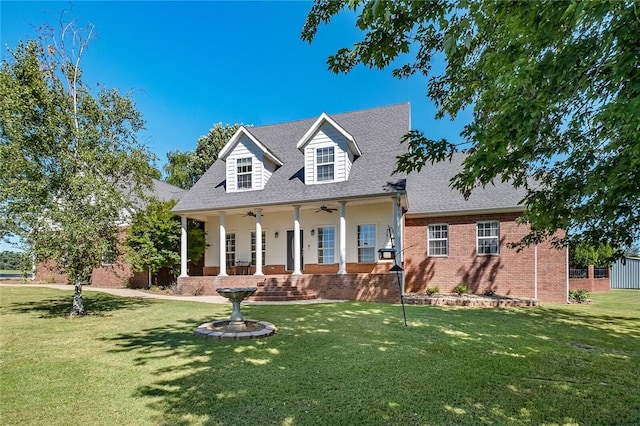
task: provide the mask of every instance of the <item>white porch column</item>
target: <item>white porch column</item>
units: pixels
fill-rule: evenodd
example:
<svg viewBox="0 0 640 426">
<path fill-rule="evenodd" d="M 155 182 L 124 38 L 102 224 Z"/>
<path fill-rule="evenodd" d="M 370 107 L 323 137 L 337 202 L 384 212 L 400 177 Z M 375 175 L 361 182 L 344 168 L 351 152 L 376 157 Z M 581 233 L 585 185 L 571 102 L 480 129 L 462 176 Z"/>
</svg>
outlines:
<svg viewBox="0 0 640 426">
<path fill-rule="evenodd" d="M 256 221 L 256 230 L 255 228 L 256 236 L 256 243 L 255 241 L 256 249 L 256 271 L 254 275 L 263 275 L 263 271 L 262 266 L 263 268 L 262 249 L 262 236 L 261 213 L 261 209 L 257 208 L 259 209 L 255 209 Z"/>
<path fill-rule="evenodd" d="M 187 277 L 188 273 L 187 260 L 188 262 L 187 247 L 188 242 L 187 239 L 187 217 L 181 217 L 181 270 L 180 277 Z"/>
<path fill-rule="evenodd" d="M 301 249 L 300 238 L 300 205 L 294 206 L 294 237 L 293 241 L 294 261 L 294 270 L 291 275 L 302 275 L 301 268 L 301 258 L 300 253 Z"/>
<path fill-rule="evenodd" d="M 225 217 L 225 213 L 221 212 L 219 219 L 219 260 L 220 270 L 218 276 L 227 276 L 226 269 L 226 238 Z"/>
<path fill-rule="evenodd" d="M 339 212 L 340 216 L 339 223 L 339 267 L 338 274 L 347 274 L 346 267 L 346 201 L 339 201 Z"/>
<path fill-rule="evenodd" d="M 402 210 L 400 204 L 400 195 L 393 198 L 393 224 L 394 244 L 396 252 L 395 257 L 396 255 L 397 263 L 398 265 L 402 266 L 403 257 L 402 254 L 402 231 L 401 220 Z"/>
<path fill-rule="evenodd" d="M 394 242 L 396 253 L 395 263 L 402 267 L 403 259 L 402 221 L 401 194 L 398 193 L 393 199 L 393 222 Z M 404 270 L 401 273 L 401 287 L 400 291 L 402 297 L 405 293 L 405 275 Z"/>
</svg>

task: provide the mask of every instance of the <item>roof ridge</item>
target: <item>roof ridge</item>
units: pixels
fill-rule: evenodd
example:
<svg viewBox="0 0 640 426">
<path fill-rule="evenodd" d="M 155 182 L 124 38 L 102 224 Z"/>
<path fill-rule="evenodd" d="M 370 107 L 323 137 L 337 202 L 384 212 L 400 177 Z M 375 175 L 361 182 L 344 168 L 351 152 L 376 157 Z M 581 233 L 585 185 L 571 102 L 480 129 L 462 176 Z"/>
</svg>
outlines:
<svg viewBox="0 0 640 426">
<path fill-rule="evenodd" d="M 278 126 L 306 121 L 309 120 L 316 120 L 323 113 L 331 117 L 352 114 L 356 113 L 372 111 L 385 108 L 389 108 L 404 105 L 410 105 L 410 101 L 406 101 L 393 104 L 386 105 L 362 109 L 359 109 L 334 113 L 330 113 L 323 111 L 318 115 L 310 117 L 300 119 L 296 119 L 269 124 L 259 125 L 253 125 L 251 129 L 261 129 L 269 127 Z"/>
</svg>

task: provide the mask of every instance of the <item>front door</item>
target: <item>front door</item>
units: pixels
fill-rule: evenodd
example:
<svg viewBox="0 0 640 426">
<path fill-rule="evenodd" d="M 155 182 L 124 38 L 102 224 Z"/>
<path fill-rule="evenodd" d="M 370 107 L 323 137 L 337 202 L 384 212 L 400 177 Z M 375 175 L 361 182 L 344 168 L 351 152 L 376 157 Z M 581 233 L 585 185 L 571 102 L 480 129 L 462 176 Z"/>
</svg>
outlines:
<svg viewBox="0 0 640 426">
<path fill-rule="evenodd" d="M 294 230 L 287 230 L 287 271 L 294 271 Z M 303 248 L 304 247 L 303 242 L 303 232 L 304 231 L 300 230 L 300 261 L 301 269 L 303 269 L 304 264 L 303 255 L 304 251 Z"/>
</svg>

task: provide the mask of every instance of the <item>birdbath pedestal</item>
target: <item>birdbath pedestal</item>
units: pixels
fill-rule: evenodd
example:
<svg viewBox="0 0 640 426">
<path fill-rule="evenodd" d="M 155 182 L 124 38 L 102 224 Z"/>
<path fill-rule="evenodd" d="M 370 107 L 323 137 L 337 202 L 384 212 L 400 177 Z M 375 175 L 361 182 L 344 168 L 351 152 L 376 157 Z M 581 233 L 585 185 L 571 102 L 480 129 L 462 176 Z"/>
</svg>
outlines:
<svg viewBox="0 0 640 426">
<path fill-rule="evenodd" d="M 257 291 L 257 287 L 245 287 L 243 288 L 220 288 L 216 290 L 220 295 L 228 299 L 232 302 L 232 312 L 229 319 L 228 329 L 231 331 L 243 331 L 247 329 L 246 324 L 240 310 L 240 303 L 246 298 L 250 296 Z"/>
</svg>

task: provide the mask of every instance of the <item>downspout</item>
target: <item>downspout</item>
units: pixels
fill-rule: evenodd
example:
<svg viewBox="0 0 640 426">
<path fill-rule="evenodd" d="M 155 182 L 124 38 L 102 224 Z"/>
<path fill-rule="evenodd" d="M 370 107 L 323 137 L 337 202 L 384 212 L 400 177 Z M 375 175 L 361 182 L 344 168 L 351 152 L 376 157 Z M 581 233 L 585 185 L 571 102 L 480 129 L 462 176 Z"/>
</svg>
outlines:
<svg viewBox="0 0 640 426">
<path fill-rule="evenodd" d="M 569 291 L 569 248 L 567 247 L 565 251 L 566 253 L 565 274 L 566 272 L 566 281 L 565 298 L 566 298 L 565 302 L 568 303 L 569 301 L 568 295 Z"/>
<path fill-rule="evenodd" d="M 538 298 L 538 247 L 537 243 L 534 247 L 534 299 L 537 300 Z"/>
</svg>

